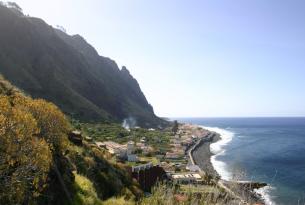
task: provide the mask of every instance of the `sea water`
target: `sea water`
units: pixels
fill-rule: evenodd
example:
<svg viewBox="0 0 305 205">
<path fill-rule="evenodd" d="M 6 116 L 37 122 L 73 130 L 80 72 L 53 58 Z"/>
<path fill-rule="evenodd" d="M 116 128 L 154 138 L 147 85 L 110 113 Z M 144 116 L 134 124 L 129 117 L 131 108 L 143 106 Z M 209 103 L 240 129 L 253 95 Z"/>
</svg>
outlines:
<svg viewBox="0 0 305 205">
<path fill-rule="evenodd" d="M 180 118 L 179 121 L 200 125 L 210 130 L 220 133 L 223 139 L 211 145 L 211 151 L 215 154 L 211 159 L 214 167 L 223 179 L 250 180 L 268 183 L 269 186 L 257 191 L 265 198 L 266 204 L 290 205 L 299 204 L 305 204 L 305 118 Z"/>
</svg>

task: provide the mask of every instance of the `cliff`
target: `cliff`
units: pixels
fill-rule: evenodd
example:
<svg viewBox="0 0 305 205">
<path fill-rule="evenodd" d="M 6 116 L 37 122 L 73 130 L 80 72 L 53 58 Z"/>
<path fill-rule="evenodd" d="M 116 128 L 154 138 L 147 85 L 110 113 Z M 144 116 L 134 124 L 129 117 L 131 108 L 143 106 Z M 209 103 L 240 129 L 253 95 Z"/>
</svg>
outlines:
<svg viewBox="0 0 305 205">
<path fill-rule="evenodd" d="M 24 16 L 21 11 L 0 5 L 0 73 L 8 80 L 34 98 L 42 98 L 52 102 L 58 106 L 67 114 L 79 120 L 88 122 L 95 121 L 109 121 L 122 122 L 124 118 L 132 117 L 137 120 L 137 125 L 145 127 L 154 127 L 163 126 L 168 123 L 155 115 L 152 107 L 146 99 L 137 81 L 124 66 L 121 70 L 114 61 L 110 59 L 99 55 L 97 51 L 82 37 L 78 35 L 71 36 L 58 29 L 56 29 L 47 24 L 41 19 Z"/>
</svg>

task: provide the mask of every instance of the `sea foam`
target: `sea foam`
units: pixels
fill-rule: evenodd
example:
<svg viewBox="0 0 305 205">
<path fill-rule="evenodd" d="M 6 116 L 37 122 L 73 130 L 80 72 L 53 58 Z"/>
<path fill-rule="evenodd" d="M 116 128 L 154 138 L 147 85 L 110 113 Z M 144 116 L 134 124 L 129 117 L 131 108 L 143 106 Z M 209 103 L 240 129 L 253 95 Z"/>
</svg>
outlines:
<svg viewBox="0 0 305 205">
<path fill-rule="evenodd" d="M 272 200 L 272 196 L 271 198 L 270 191 L 276 188 L 270 186 L 266 186 L 264 187 L 259 189 L 255 189 L 255 192 L 261 195 L 264 200 L 266 205 L 275 205 L 277 204 L 273 201 Z"/>
<path fill-rule="evenodd" d="M 220 134 L 220 138 L 222 139 L 210 145 L 210 149 L 213 154 L 214 154 L 211 158 L 211 162 L 214 168 L 220 175 L 222 179 L 229 180 L 232 178 L 232 174 L 228 171 L 227 170 L 226 165 L 224 162 L 217 160 L 217 157 L 223 155 L 225 155 L 225 147 L 232 139 L 234 135 L 234 133 L 227 130 L 216 127 L 202 127 L 205 129 Z"/>
<path fill-rule="evenodd" d="M 214 132 L 218 133 L 220 136 L 221 140 L 218 141 L 210 145 L 210 149 L 213 154 L 214 154 L 211 158 L 211 162 L 214 168 L 218 173 L 221 177 L 222 179 L 227 180 L 232 180 L 232 173 L 229 172 L 225 163 L 225 162 L 217 160 L 217 156 L 225 155 L 225 146 L 232 141 L 233 137 L 234 137 L 235 133 L 227 130 L 216 127 L 207 127 L 201 126 L 205 129 Z M 277 205 L 272 201 L 272 197 L 270 195 L 270 191 L 275 188 L 268 186 L 267 186 L 262 188 L 255 190 L 255 192 L 261 195 L 264 200 L 266 205 Z"/>
</svg>

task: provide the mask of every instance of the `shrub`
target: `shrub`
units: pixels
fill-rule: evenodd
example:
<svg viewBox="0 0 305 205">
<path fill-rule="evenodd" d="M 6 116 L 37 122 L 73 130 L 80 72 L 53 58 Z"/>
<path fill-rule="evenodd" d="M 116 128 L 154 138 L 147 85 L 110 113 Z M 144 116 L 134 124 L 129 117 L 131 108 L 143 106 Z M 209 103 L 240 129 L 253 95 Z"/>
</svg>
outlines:
<svg viewBox="0 0 305 205">
<path fill-rule="evenodd" d="M 39 196 L 45 187 L 44 185 L 46 181 L 48 172 L 50 168 L 52 159 L 50 150 L 44 139 L 34 137 L 40 130 L 34 117 L 29 113 L 17 106 L 13 106 L 8 96 L 0 96 L 0 159 L 1 163 L 0 170 L 0 204 L 13 204 L 28 203 L 38 196 Z"/>
<path fill-rule="evenodd" d="M 90 205 L 102 205 L 102 201 L 97 197 L 97 194 L 92 182 L 87 178 L 84 176 L 74 173 L 75 175 L 75 185 L 76 193 L 73 200 L 73 205 L 85 205 L 83 204 Z"/>
</svg>

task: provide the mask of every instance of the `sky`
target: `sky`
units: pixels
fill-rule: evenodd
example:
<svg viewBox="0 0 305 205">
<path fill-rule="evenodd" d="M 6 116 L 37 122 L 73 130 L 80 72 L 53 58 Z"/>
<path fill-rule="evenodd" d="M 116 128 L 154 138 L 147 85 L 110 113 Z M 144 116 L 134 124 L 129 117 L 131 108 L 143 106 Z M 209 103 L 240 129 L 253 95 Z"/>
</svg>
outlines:
<svg viewBox="0 0 305 205">
<path fill-rule="evenodd" d="M 109 57 L 116 61 L 120 67 L 125 65 L 138 81 L 149 102 L 153 105 L 156 114 L 165 117 L 228 117 L 305 116 L 305 1 L 301 0 L 161 0 L 21 0 L 15 0 L 23 9 L 25 14 L 44 19 L 48 24 L 63 26 L 69 34 L 80 34 L 91 44 L 96 48 L 100 55 Z"/>
</svg>

